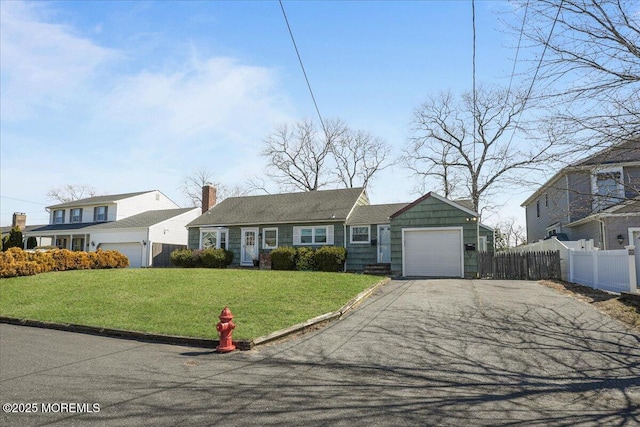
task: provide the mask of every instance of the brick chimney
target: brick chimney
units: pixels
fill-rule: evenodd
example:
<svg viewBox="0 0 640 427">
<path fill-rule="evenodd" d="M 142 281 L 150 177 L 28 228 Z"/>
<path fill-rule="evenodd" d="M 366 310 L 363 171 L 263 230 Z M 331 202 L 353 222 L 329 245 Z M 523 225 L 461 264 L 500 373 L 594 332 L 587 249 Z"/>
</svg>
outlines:
<svg viewBox="0 0 640 427">
<path fill-rule="evenodd" d="M 202 188 L 202 213 L 206 212 L 210 209 L 216 204 L 217 190 L 213 185 L 209 184 L 205 184 Z"/>
<path fill-rule="evenodd" d="M 15 226 L 19 227 L 20 231 L 24 231 L 24 230 L 26 226 L 26 213 L 14 212 L 13 215 L 12 224 L 12 228 L 17 227 Z"/>
</svg>

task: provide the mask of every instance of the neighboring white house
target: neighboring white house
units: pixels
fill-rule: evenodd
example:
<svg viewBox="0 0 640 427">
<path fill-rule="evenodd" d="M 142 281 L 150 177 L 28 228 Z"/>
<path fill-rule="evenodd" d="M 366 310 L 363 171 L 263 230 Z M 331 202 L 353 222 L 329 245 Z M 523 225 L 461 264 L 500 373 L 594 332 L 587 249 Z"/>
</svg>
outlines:
<svg viewBox="0 0 640 427">
<path fill-rule="evenodd" d="M 103 196 L 97 196 L 46 207 L 50 214 L 50 224 L 24 232 L 25 237 L 35 237 L 39 246 L 53 246 L 77 251 L 118 250 L 129 258 L 130 267 L 152 267 L 153 245 L 187 245 L 188 233 L 186 225 L 200 215 L 200 208 L 181 208 L 159 191 L 150 191 Z"/>
</svg>

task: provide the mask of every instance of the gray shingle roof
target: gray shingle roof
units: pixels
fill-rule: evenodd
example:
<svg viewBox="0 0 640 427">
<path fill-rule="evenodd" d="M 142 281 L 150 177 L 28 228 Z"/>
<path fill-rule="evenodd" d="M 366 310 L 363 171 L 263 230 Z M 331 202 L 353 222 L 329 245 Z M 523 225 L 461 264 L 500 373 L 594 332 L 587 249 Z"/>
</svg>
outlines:
<svg viewBox="0 0 640 427">
<path fill-rule="evenodd" d="M 82 230 L 85 232 L 113 229 L 138 228 L 146 228 L 197 208 L 184 208 L 148 211 L 122 219 L 123 220 L 100 223 L 69 223 L 63 224 L 45 225 L 38 228 L 31 229 L 29 233 L 61 231 Z"/>
<path fill-rule="evenodd" d="M 143 194 L 149 193 L 156 190 L 148 190 L 150 191 L 145 191 L 112 195 L 97 196 L 81 199 L 76 200 L 69 202 L 62 203 L 50 206 L 47 208 L 62 208 L 79 206 L 88 205 L 96 205 L 100 204 L 109 203 L 131 197 L 137 196 Z"/>
<path fill-rule="evenodd" d="M 46 226 L 46 224 L 42 224 L 38 225 L 27 225 L 22 232 L 25 233 Z M 10 233 L 13 226 L 8 226 L 4 227 L 1 227 L 0 229 L 3 236 Z"/>
<path fill-rule="evenodd" d="M 103 230 L 110 229 L 137 228 L 146 228 L 187 212 L 191 211 L 198 208 L 190 208 L 170 209 L 149 211 L 128 217 L 118 221 L 109 222 L 93 225 L 87 229 L 89 231 Z"/>
<path fill-rule="evenodd" d="M 408 203 L 397 203 L 393 204 L 387 204 L 373 205 L 357 206 L 347 221 L 347 225 L 358 225 L 381 224 L 386 224 L 390 223 L 389 217 L 394 213 L 408 205 Z"/>
<path fill-rule="evenodd" d="M 297 223 L 325 221 L 344 221 L 363 193 L 363 188 L 344 189 L 291 193 L 227 198 L 193 221 L 187 226 L 224 225 L 250 225 L 284 223 Z"/>
<path fill-rule="evenodd" d="M 577 161 L 574 165 L 577 166 L 600 165 L 620 163 L 635 161 L 640 161 L 640 140 L 633 140 L 624 142 L 602 150 L 586 158 Z"/>
</svg>

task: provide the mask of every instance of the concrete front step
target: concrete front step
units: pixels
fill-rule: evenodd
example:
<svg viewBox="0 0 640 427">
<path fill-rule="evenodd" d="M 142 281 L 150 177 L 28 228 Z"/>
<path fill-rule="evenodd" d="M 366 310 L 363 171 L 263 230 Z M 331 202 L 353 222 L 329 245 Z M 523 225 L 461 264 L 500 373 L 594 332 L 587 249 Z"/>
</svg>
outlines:
<svg viewBox="0 0 640 427">
<path fill-rule="evenodd" d="M 364 270 L 364 274 L 379 275 L 391 275 L 391 265 L 388 263 L 379 263 L 377 264 L 370 264 L 365 266 Z"/>
</svg>

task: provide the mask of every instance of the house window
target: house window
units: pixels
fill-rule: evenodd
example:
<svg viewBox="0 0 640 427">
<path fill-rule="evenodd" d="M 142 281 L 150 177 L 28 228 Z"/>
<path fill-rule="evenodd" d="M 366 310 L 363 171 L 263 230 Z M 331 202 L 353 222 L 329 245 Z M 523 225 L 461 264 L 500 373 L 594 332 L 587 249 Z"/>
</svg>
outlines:
<svg viewBox="0 0 640 427">
<path fill-rule="evenodd" d="M 597 211 L 604 209 L 618 203 L 624 199 L 624 188 L 622 178 L 622 168 L 617 168 L 615 169 L 597 171 L 592 177 L 592 189 L 594 197 L 593 209 Z"/>
<path fill-rule="evenodd" d="M 60 224 L 64 223 L 64 210 L 55 210 L 53 216 L 53 223 L 56 224 Z"/>
<path fill-rule="evenodd" d="M 537 200 L 536 203 L 536 217 L 539 218 L 540 216 L 540 200 Z"/>
<path fill-rule="evenodd" d="M 278 247 L 278 228 L 263 228 L 263 249 L 273 249 Z"/>
<path fill-rule="evenodd" d="M 99 222 L 103 221 L 107 221 L 107 210 L 108 212 L 107 206 L 102 206 L 94 208 L 94 221 Z"/>
<path fill-rule="evenodd" d="M 84 238 L 73 238 L 72 241 L 72 250 L 75 251 L 83 251 L 84 249 Z"/>
<path fill-rule="evenodd" d="M 352 226 L 350 230 L 351 234 L 350 243 L 369 243 L 370 239 L 370 226 Z"/>
<path fill-rule="evenodd" d="M 78 223 L 82 222 L 82 208 L 73 208 L 75 209 L 71 209 L 71 223 Z"/>
<path fill-rule="evenodd" d="M 205 230 L 201 231 L 201 242 L 200 247 L 203 249 L 227 249 L 228 231 L 227 229 L 217 229 L 215 230 Z"/>
<path fill-rule="evenodd" d="M 545 207 L 548 207 L 549 206 L 548 199 L 548 194 L 545 194 Z"/>
<path fill-rule="evenodd" d="M 334 229 L 334 225 L 329 225 L 325 226 L 311 226 L 293 227 L 293 245 L 323 245 L 325 244 L 330 245 L 334 243 L 334 238 L 333 233 Z"/>
</svg>

